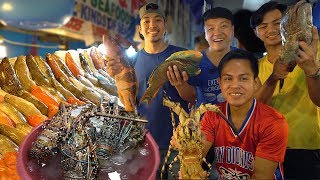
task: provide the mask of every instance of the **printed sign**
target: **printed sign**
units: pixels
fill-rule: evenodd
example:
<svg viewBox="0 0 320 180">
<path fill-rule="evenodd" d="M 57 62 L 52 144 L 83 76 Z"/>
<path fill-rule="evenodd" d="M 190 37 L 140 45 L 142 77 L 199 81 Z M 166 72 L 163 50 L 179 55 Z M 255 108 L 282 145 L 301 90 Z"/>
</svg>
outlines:
<svg viewBox="0 0 320 180">
<path fill-rule="evenodd" d="M 137 17 L 137 12 L 140 6 L 142 6 L 145 0 L 78 0 L 75 4 L 74 12 L 72 18 L 63 26 L 59 29 L 65 30 L 67 32 L 66 34 L 76 38 L 81 37 L 86 43 L 87 46 L 97 41 L 101 41 L 102 34 L 109 34 L 126 39 L 130 41 L 132 40 L 135 32 L 135 28 L 138 16 Z"/>
</svg>

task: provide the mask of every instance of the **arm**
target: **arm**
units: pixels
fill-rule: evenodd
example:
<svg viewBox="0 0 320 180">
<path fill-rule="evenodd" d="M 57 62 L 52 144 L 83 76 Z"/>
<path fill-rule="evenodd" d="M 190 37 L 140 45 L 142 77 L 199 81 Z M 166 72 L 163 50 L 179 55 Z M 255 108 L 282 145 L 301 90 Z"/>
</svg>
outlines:
<svg viewBox="0 0 320 180">
<path fill-rule="evenodd" d="M 312 101 L 316 106 L 320 107 L 320 98 L 319 94 L 320 90 L 320 78 L 311 78 L 307 77 L 307 84 L 309 95 L 309 96 Z"/>
<path fill-rule="evenodd" d="M 212 142 L 205 140 L 205 139 L 204 137 L 202 143 L 203 141 L 203 147 L 202 156 L 205 157 L 206 157 L 207 154 L 213 144 Z"/>
<path fill-rule="evenodd" d="M 303 69 L 306 75 L 307 86 L 310 98 L 315 105 L 320 106 L 320 98 L 319 94 L 320 90 L 320 78 L 317 78 L 307 77 L 315 75 L 320 68 L 320 63 L 318 58 L 317 57 L 318 49 L 319 37 L 317 29 L 314 26 L 313 31 L 313 39 L 310 45 L 308 45 L 304 42 L 303 41 L 299 42 L 299 47 L 298 57 L 296 61 L 298 65 L 299 66 Z"/>
<path fill-rule="evenodd" d="M 258 84 L 257 90 L 255 94 L 255 98 L 261 102 L 265 103 L 266 104 L 270 104 L 271 100 L 271 98 L 276 88 L 277 84 L 280 79 L 285 79 L 285 78 L 289 72 L 288 71 L 289 65 L 284 63 L 279 59 L 274 63 L 272 74 L 269 77 L 263 85 L 260 80 L 257 77 L 257 86 Z"/>
<path fill-rule="evenodd" d="M 261 129 L 259 131 L 260 139 L 256 148 L 255 159 L 254 166 L 253 179 L 272 179 L 276 169 L 279 162 L 283 162 L 286 150 L 288 139 L 288 125 L 286 121 L 282 115 L 277 112 L 269 112 L 275 115 L 270 117 L 272 118 L 260 119 L 265 122 L 260 125 Z M 274 116 L 278 116 L 278 118 L 274 118 Z"/>
<path fill-rule="evenodd" d="M 178 70 L 177 66 L 174 65 L 173 67 L 168 67 L 167 75 L 168 79 L 172 86 L 175 86 L 181 98 L 190 103 L 195 104 L 197 96 L 196 90 L 195 87 L 192 86 L 187 83 L 188 79 L 188 76 L 186 72 L 184 71 L 180 74 L 179 70 Z"/>
<path fill-rule="evenodd" d="M 278 165 L 278 162 L 273 161 L 269 160 L 256 156 L 255 159 L 254 166 L 254 173 L 252 177 L 252 179 L 273 179 L 274 173 Z"/>
<path fill-rule="evenodd" d="M 265 103 L 266 104 L 270 104 L 271 102 L 271 98 L 275 90 L 278 80 L 274 79 L 272 75 L 270 75 L 270 76 L 262 86 L 262 84 L 259 78 L 257 78 L 257 89 L 258 89 L 255 94 L 255 98 L 261 102 Z"/>
</svg>

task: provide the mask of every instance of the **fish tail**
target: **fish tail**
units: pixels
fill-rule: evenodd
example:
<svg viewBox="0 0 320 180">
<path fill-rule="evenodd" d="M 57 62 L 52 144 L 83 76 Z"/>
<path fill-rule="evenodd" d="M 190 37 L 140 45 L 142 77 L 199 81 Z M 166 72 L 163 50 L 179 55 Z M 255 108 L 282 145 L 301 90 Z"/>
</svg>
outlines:
<svg viewBox="0 0 320 180">
<path fill-rule="evenodd" d="M 150 104 L 151 98 L 152 97 L 146 94 L 144 94 L 142 98 L 140 100 L 139 105 L 140 105 L 144 102 L 148 104 Z"/>
<path fill-rule="evenodd" d="M 143 102 L 148 103 L 146 104 L 150 104 L 151 100 L 155 97 L 158 92 L 160 88 L 160 87 L 155 88 L 157 89 L 153 88 L 150 88 L 153 86 L 149 86 L 140 100 L 139 105 Z"/>
</svg>

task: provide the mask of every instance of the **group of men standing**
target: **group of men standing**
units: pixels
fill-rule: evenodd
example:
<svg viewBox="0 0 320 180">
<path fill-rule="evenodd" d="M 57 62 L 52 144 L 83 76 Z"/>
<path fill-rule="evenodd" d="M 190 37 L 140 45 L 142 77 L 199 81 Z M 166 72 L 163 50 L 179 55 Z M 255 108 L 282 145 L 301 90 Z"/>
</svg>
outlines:
<svg viewBox="0 0 320 180">
<path fill-rule="evenodd" d="M 315 26 L 312 31 L 313 38 L 310 45 L 302 41 L 299 44 L 298 58 L 294 61 L 298 64 L 291 73 L 287 64 L 279 60 L 279 54 L 282 47 L 280 31 L 280 20 L 287 7 L 274 1 L 269 1 L 254 12 L 250 20 L 256 36 L 262 40 L 267 51 L 267 55 L 258 60 L 249 52 L 231 47 L 234 31 L 232 12 L 226 8 L 216 7 L 205 12 L 202 17 L 202 24 L 209 47 L 202 51 L 203 58 L 200 64 L 201 73 L 194 77 L 188 77 L 187 72 L 180 72 L 176 66 L 169 67 L 166 75 L 169 80 L 160 90 L 150 105 L 142 104 L 138 106 L 138 112 L 149 121 L 147 127 L 159 146 L 162 161 L 169 146 L 172 134 L 171 116 L 170 110 L 162 105 L 163 97 L 168 95 L 172 101 L 180 102 L 183 108 L 188 111 L 188 102 L 197 105 L 204 103 L 218 104 L 228 119 L 236 128 L 236 133 L 216 114 L 209 112 L 205 114 L 201 122 L 201 129 L 204 135 L 204 154 L 211 153 L 215 156 L 216 170 L 221 178 L 232 178 L 279 179 L 283 178 L 302 179 L 315 179 L 320 178 L 320 93 L 320 73 L 319 52 L 320 46 L 318 32 Z M 137 53 L 134 66 L 139 86 L 137 101 L 138 103 L 148 86 L 147 82 L 153 70 L 168 57 L 173 53 L 186 49 L 167 44 L 164 38 L 166 31 L 166 18 L 164 12 L 157 3 L 148 3 L 139 10 L 140 21 L 139 32 L 144 41 L 144 48 Z M 109 61 L 107 65 L 109 74 L 114 74 L 119 71 L 119 61 Z M 245 164 L 236 163 L 236 158 L 244 157 L 249 158 Z M 213 145 L 214 151 L 208 151 Z M 280 83 L 283 79 L 284 81 L 280 89 Z M 241 140 L 236 136 L 240 136 Z"/>
</svg>

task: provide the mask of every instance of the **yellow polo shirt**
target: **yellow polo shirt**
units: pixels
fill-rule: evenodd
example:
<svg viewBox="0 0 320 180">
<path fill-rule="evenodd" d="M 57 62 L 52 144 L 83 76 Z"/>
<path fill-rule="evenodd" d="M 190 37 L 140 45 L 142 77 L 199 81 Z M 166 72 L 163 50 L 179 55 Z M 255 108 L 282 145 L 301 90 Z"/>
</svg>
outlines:
<svg viewBox="0 0 320 180">
<path fill-rule="evenodd" d="M 313 104 L 308 94 L 308 89 L 307 89 L 305 73 L 300 67 L 296 66 L 293 72 L 289 73 L 285 79 L 284 84 L 281 90 L 279 92 L 279 81 L 272 97 L 272 102 L 270 105 L 282 113 L 285 117 L 288 123 L 289 127 L 289 133 L 288 148 L 295 149 L 320 149 L 320 108 Z M 259 77 L 262 83 L 263 84 L 271 74 L 273 69 L 273 65 L 267 60 L 268 56 L 267 55 L 260 59 L 259 64 Z M 319 42 L 318 51 L 318 59 L 320 59 L 320 44 Z M 320 91 L 319 94 L 320 97 Z"/>
</svg>

